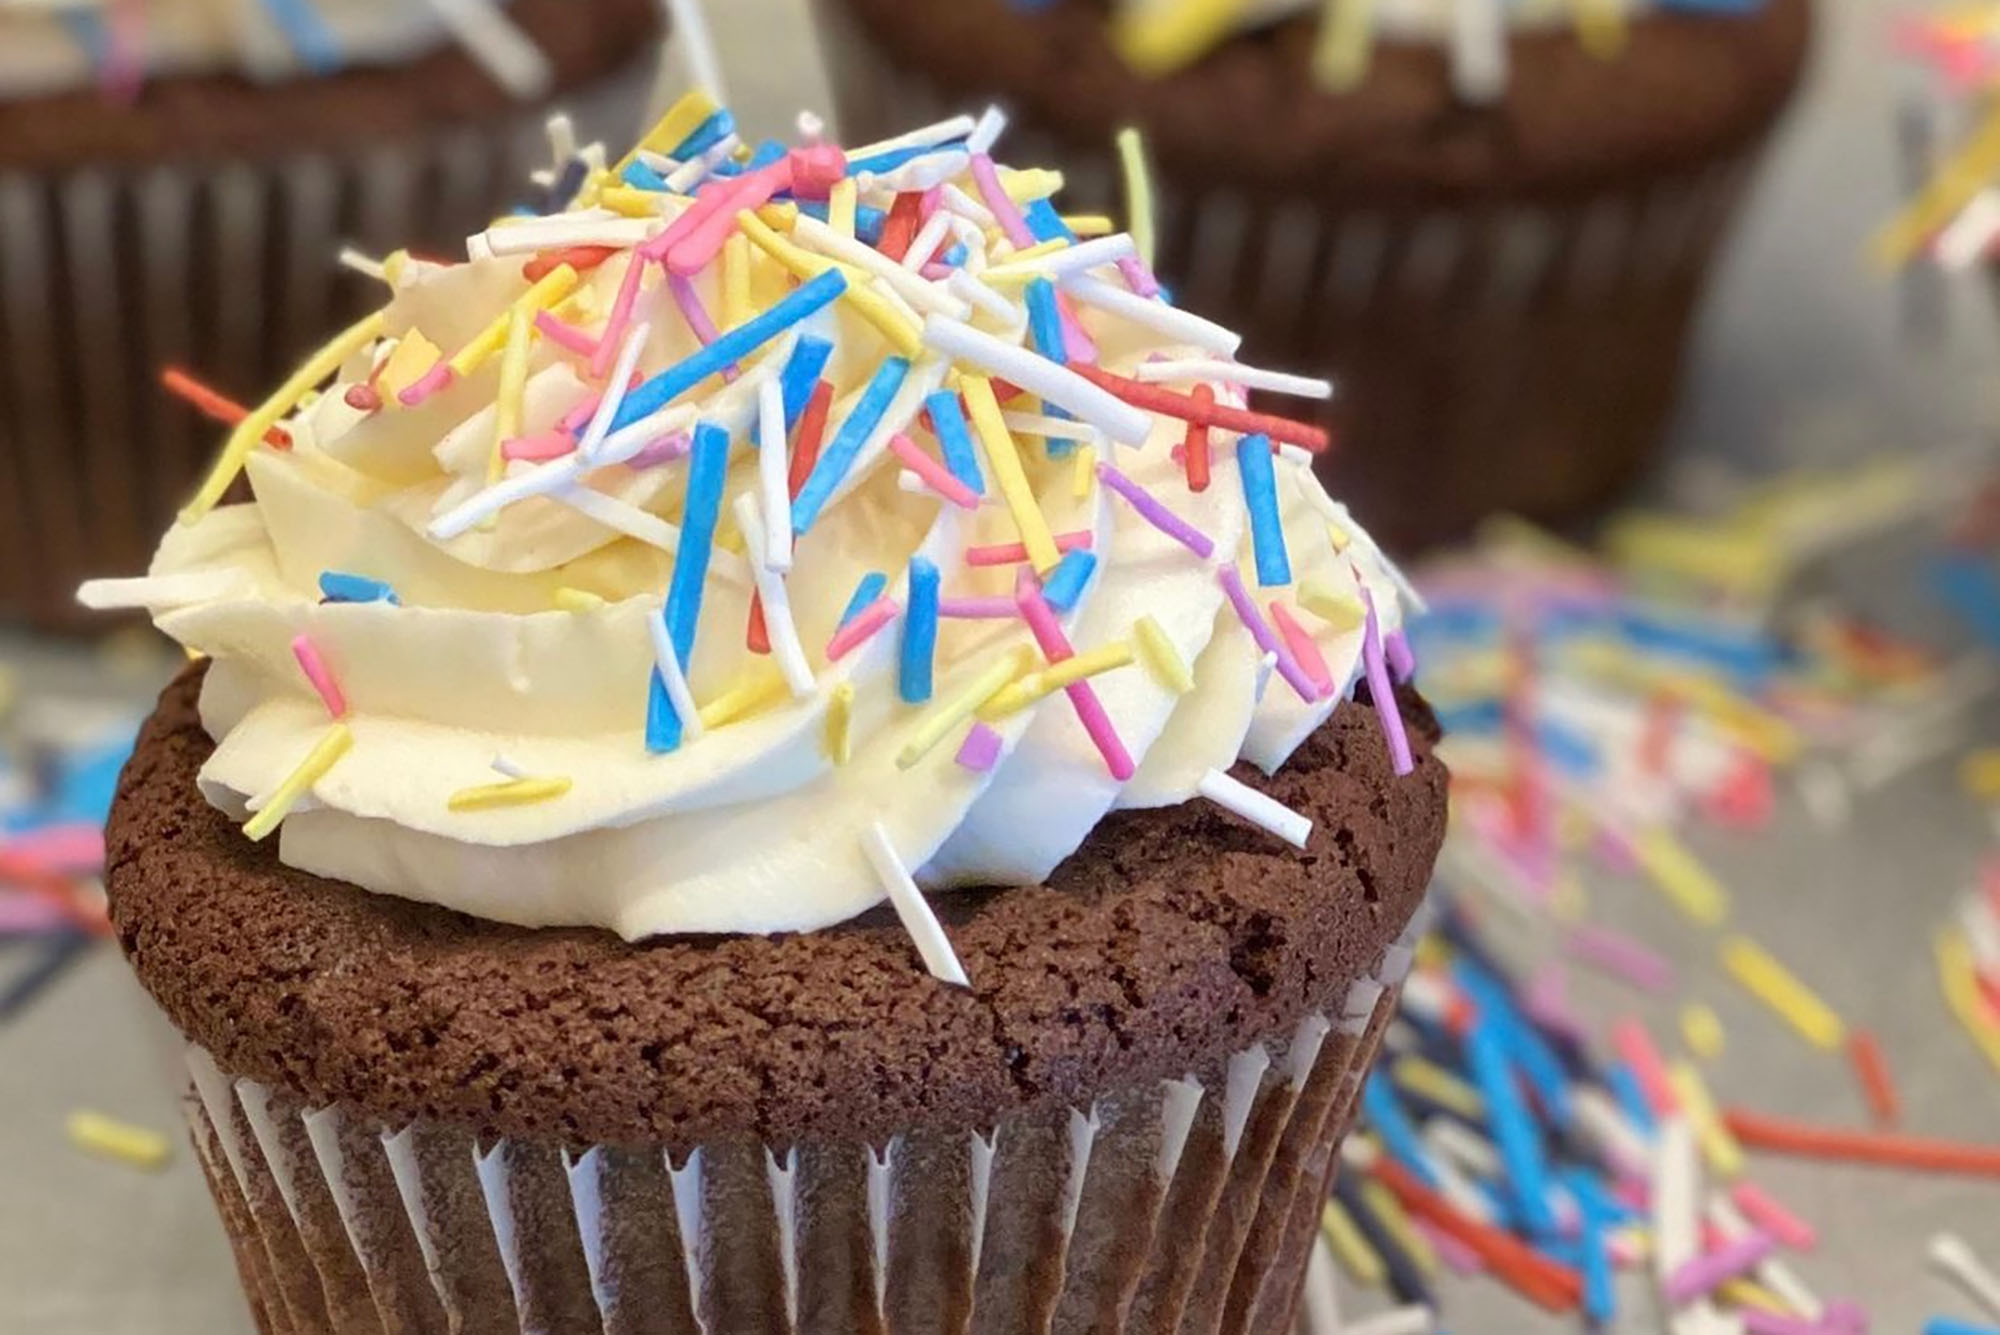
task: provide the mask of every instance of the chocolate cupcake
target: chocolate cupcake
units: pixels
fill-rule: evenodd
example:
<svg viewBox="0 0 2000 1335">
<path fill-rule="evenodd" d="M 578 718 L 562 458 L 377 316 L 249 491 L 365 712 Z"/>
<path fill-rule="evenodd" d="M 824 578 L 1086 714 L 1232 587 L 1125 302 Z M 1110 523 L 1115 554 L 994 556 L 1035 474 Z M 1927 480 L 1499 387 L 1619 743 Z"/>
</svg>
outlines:
<svg viewBox="0 0 2000 1335">
<path fill-rule="evenodd" d="M 1334 478 L 1394 547 L 1449 537 L 1499 509 L 1557 521 L 1601 505 L 1640 470 L 1661 438 L 1674 403 L 1684 345 L 1713 258 L 1766 135 L 1797 82 L 1808 37 L 1808 0 L 1574 5 L 1582 30 L 1547 6 L 1484 0 L 1337 3 L 1324 21 L 1302 4 L 1250 4 L 1236 23 L 1182 22 L 1229 6 L 983 1 L 917 7 L 886 0 L 826 0 L 827 43 L 843 127 L 851 136 L 988 97 L 1012 111 L 1029 141 L 1067 170 L 1073 199 L 1102 208 L 1119 197 L 1114 135 L 1134 124 L 1158 173 L 1157 268 L 1192 304 L 1245 331 L 1248 352 L 1337 375 L 1342 393 L 1325 417 L 1353 441 Z"/>
<path fill-rule="evenodd" d="M 1410 956 L 1406 940 L 1444 830 L 1445 777 L 1401 633 L 1407 586 L 1311 472 L 1316 427 L 1247 409 L 1242 384 L 1285 381 L 1228 359 L 1228 332 L 1152 296 L 1129 237 L 1058 237 L 1047 173 L 996 168 L 948 142 L 727 152 L 712 105 L 692 100 L 563 215 L 505 221 L 471 238 L 467 263 L 406 262 L 387 306 L 337 339 L 240 424 L 144 578 L 88 585 L 91 605 L 140 605 L 204 662 L 167 689 L 126 773 L 108 837 L 111 914 L 139 978 L 189 1044 L 192 1127 L 254 1311 L 265 1331 L 1273 1331 L 1291 1323 L 1336 1148 Z M 251 500 L 218 505 L 246 472 Z"/>
<path fill-rule="evenodd" d="M 446 249 L 524 195 L 524 173 L 549 153 L 542 125 L 551 99 L 572 111 L 586 135 L 636 127 L 656 68 L 657 0 L 460 0 L 436 5 L 393 0 L 320 0 L 264 6 L 227 0 L 67 3 L 0 7 L 0 351 L 0 527 L 11 544 L 0 557 L 0 619 L 74 625 L 76 580 L 142 561 L 147 536 L 183 502 L 203 463 L 200 420 L 164 395 L 155 379 L 163 364 L 194 370 L 227 395 L 249 395 L 367 306 L 370 283 L 333 263 L 343 241 L 378 254 L 400 243 Z"/>
</svg>

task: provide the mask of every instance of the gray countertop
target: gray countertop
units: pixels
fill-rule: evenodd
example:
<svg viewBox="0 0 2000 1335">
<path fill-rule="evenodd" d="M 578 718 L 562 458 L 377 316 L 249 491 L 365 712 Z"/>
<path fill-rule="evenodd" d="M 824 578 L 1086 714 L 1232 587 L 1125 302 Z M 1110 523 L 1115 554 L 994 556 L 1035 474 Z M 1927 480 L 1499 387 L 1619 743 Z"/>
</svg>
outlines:
<svg viewBox="0 0 2000 1335">
<path fill-rule="evenodd" d="M 1901 335 L 1893 286 L 1860 272 L 1859 246 L 1895 191 L 1891 109 L 1896 77 L 1880 53 L 1885 2 L 1827 4 L 1813 79 L 1759 187 L 1751 219 L 1735 243 L 1705 322 L 1671 463 L 1653 485 L 1660 494 L 1695 486 L 1719 467 L 1734 471 L 1863 458 L 1889 449 L 1955 446 L 1984 435 L 1996 400 L 1994 323 L 1982 290 L 1950 294 L 1946 337 L 1915 343 Z M 101 949 L 0 1036 L 0 1331 L 61 1335 L 230 1335 L 250 1328 L 194 1162 L 184 1148 L 159 1176 L 81 1157 L 65 1141 L 64 1116 L 85 1106 L 176 1134 L 181 1124 L 170 1072 L 175 1056 L 114 952 Z M 1900 1079 L 1913 1130 L 1992 1141 L 2000 1136 L 2000 1080 L 1942 1013 L 1928 943 L 1994 836 L 1940 762 L 1870 797 L 1841 833 L 1815 827 L 1788 796 L 1775 829 L 1750 836 L 1703 832 L 1695 842 L 1735 891 L 1743 927 L 1799 963 L 1840 1011 L 1877 1032 Z M 1932 1310 L 1970 1312 L 1922 1269 L 1922 1241 L 1948 1226 L 2000 1261 L 2000 1185 L 1760 1160 L 1759 1178 L 1823 1230 L 1823 1248 L 1799 1267 L 1822 1292 L 1854 1294 L 1875 1306 L 1878 1332 L 1913 1331 Z M 1696 936 L 1650 889 L 1601 878 L 1593 888 L 1593 916 L 1672 952 L 1689 987 L 1722 1015 L 1730 1043 L 1710 1075 L 1729 1102 L 1858 1125 L 1863 1114 L 1846 1065 L 1811 1052 L 1719 975 L 1709 939 Z M 1809 575 L 1809 582 L 1897 614 L 1911 612 L 1909 538 Z M 805 51 L 777 50 L 764 40 L 757 61 L 732 66 L 738 102 L 772 127 L 800 88 L 816 88 Z M 1555 1329 L 1487 1283 L 1450 1289 L 1452 1329 L 1488 1335 Z M 1595 1011 L 1634 1010 L 1671 1033 L 1676 1009 L 1577 972 L 1578 1000 Z M 719 28 L 778 32 L 802 0 L 741 0 L 713 7 Z M 69 665 L 40 646 L 0 641 L 0 656 L 40 676 Z M 1621 1331 L 1661 1328 L 1635 1293 Z M 1976 737 L 2000 741 L 2000 713 L 1978 716 Z M 21 952 L 0 945 L 0 978 Z"/>
</svg>

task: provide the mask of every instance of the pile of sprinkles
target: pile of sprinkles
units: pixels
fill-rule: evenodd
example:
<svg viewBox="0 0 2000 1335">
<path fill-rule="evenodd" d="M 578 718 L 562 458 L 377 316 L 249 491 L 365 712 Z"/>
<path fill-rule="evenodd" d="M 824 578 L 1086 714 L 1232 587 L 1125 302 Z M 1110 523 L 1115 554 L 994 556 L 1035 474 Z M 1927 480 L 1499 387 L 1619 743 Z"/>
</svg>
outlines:
<svg viewBox="0 0 2000 1335">
<path fill-rule="evenodd" d="M 1326 1315 L 1316 1331 L 1439 1330 L 1439 1278 L 1482 1274 L 1553 1314 L 1576 1314 L 1587 1327 L 1841 1335 L 1870 1329 L 1861 1304 L 1813 1291 L 1794 1262 L 1819 1247 L 1818 1231 L 1754 1176 L 1763 1154 L 2000 1182 L 2000 1142 L 1960 1143 L 1917 1134 L 1885 1045 L 1840 1014 L 1815 987 L 1813 959 L 1733 928 L 1731 893 L 1683 836 L 1698 821 L 1752 834 L 1767 826 L 1787 776 L 1826 836 L 1838 837 L 1854 800 L 1963 747 L 1969 708 L 1994 687 L 1995 549 L 1982 501 L 1965 510 L 1963 460 L 1935 472 L 1902 459 L 1838 474 L 1785 478 L 1706 518 L 1633 512 L 1608 523 L 1602 552 L 1575 547 L 1513 520 L 1491 524 L 1476 548 L 1417 573 L 1430 608 L 1409 630 L 1448 736 L 1440 751 L 1453 771 L 1453 818 L 1428 933 L 1372 1076 L 1323 1222 L 1326 1244 L 1354 1286 L 1387 1289 L 1398 1308 L 1347 1326 Z M 1717 985 L 1737 988 L 1797 1040 L 1801 1061 L 1845 1064 L 1871 1124 L 1853 1128 L 1794 1120 L 1735 1105 L 1708 1073 L 1731 1040 L 1719 1016 L 1655 945 L 1591 919 L 1589 874 L 1600 867 L 1650 881 L 1715 953 Z M 1978 649 L 1948 660 L 1838 608 L 1784 596 L 1800 567 L 1883 526 L 1943 516 L 1958 519 L 1932 564 L 1937 602 L 1958 614 Z M 2000 1079 L 2000 855 L 1992 855 L 1934 946 L 1938 1020 L 1963 1032 L 1967 1059 Z M 2000 1317 L 1992 1264 L 1962 1238 L 1940 1233 L 1926 1250 L 1930 1267 L 1971 1300 L 1971 1321 L 1941 1315 L 1924 1328 L 1936 1335 L 1991 1335 Z M 1569 967 L 1586 969 L 1679 1012 L 1672 1033 L 1629 1014 L 1587 1015 L 1569 999 Z M 1990 809 L 2000 794 L 2000 751 L 1975 750 L 1958 761 L 1964 791 Z M 1644 1276 L 1652 1297 L 1634 1320 L 1624 1271 Z M 1316 1310 L 1332 1312 L 1323 1264 Z"/>
<path fill-rule="evenodd" d="M 824 755 L 837 766 L 852 755 L 857 701 L 834 667 L 880 637 L 895 637 L 895 700 L 919 715 L 896 763 L 906 769 L 939 750 L 973 774 L 994 769 L 1008 718 L 1057 695 L 1113 780 L 1131 780 L 1138 764 L 1098 692 L 1104 674 L 1142 671 L 1175 696 L 1194 688 L 1193 668 L 1151 614 L 1099 643 L 1072 643 L 1065 618 L 1101 573 L 1091 531 L 1053 528 L 1031 477 L 1061 477 L 1070 497 L 1135 516 L 1208 572 L 1264 658 L 1257 687 L 1328 705 L 1355 683 L 1335 677 L 1320 641 L 1352 635 L 1397 774 L 1414 766 L 1395 691 L 1414 669 L 1404 636 L 1378 619 L 1362 568 L 1408 593 L 1402 578 L 1311 477 L 1312 458 L 1332 445 L 1323 427 L 1247 407 L 1248 391 L 1323 399 L 1328 382 L 1237 364 L 1237 335 L 1174 306 L 1147 266 L 1150 197 L 1140 145 L 1128 136 L 1133 227 L 1056 211 L 1059 172 L 1000 168 L 990 154 L 1006 123 L 999 111 L 953 118 L 875 145 L 843 150 L 804 116 L 798 146 L 742 142 L 730 113 L 700 91 L 681 100 L 618 162 L 553 123 L 543 203 L 467 239 L 473 262 L 521 266 L 513 294 L 449 347 L 376 311 L 333 338 L 260 405 L 236 405 L 177 368 L 166 386 L 231 431 L 216 464 L 180 518 L 195 525 L 220 504 L 257 450 L 290 450 L 325 392 L 363 419 L 415 410 L 478 374 L 496 387 L 484 475 L 440 500 L 423 531 L 440 545 L 490 527 L 515 504 L 545 496 L 673 559 L 658 615 L 649 620 L 653 662 L 639 747 L 663 756 L 791 702 L 826 697 Z M 799 549 L 834 501 L 879 463 L 944 510 L 1004 517 L 1016 540 L 962 542 L 951 566 L 920 550 L 900 568 L 865 572 L 824 644 L 803 643 L 788 584 Z M 302 681 L 324 710 L 324 729 L 281 782 L 250 799 L 246 835 L 266 838 L 356 744 L 337 661 L 303 633 L 290 646 Z M 949 943 L 879 825 L 864 840 L 867 859 L 935 976 L 965 981 Z M 459 813 L 563 800 L 575 776 L 529 772 L 502 755 L 439 801 Z M 1304 847 L 1312 821 L 1218 769 L 1201 778 L 1196 791 L 1287 843 Z M 954 620 L 1014 623 L 1023 642 L 945 689 L 938 636 Z M 178 606 L 229 593 L 225 574 L 93 582 L 83 596 L 97 605 Z M 568 364 L 586 391 L 552 429 L 525 430 L 529 362 L 537 349 Z M 598 469 L 681 468 L 681 510 L 672 520 L 584 484 Z M 1246 519 L 1246 569 L 1175 502 L 1226 484 Z M 1121 375 L 1107 369 L 1081 312 L 1098 311 L 1173 349 Z M 706 701 L 689 684 L 697 642 L 732 634 L 750 654 L 734 682 Z M 713 572 L 727 569 L 755 591 L 746 625 L 724 626 L 703 611 Z M 354 570 L 320 572 L 323 601 L 397 604 L 396 588 Z M 1124 452 L 1157 441 L 1165 424 L 1179 459 L 1167 487 L 1137 481 Z M 393 285 L 446 266 L 401 254 L 343 259 Z M 1305 565 L 1280 520 L 1304 500 L 1323 550 Z M 693 350 L 655 372 L 639 369 L 651 335 L 685 333 Z M 755 409 L 740 431 L 714 420 L 701 395 L 716 386 Z M 957 567 L 1011 575 L 1010 593 L 950 587 Z M 586 615 L 605 605 L 596 592 L 559 587 L 550 606 Z M 823 313 L 838 307 L 865 336 L 837 346 Z M 752 485 L 728 495 L 731 462 L 754 463 Z M 601 292 L 585 279 L 613 259 Z M 834 367 L 855 392 L 835 395 Z"/>
</svg>

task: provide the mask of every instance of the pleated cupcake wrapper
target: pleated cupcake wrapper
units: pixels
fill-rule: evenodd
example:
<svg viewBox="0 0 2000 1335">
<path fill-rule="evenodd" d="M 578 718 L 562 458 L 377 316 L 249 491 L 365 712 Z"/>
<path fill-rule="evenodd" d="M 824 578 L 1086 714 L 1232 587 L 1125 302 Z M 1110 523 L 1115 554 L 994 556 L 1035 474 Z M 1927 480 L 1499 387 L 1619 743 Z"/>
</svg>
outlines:
<svg viewBox="0 0 2000 1335">
<path fill-rule="evenodd" d="M 1207 1074 L 1108 1092 L 1090 1106 L 1021 1116 L 974 1133 L 912 1131 L 880 1145 L 717 1142 L 674 1155 L 659 1147 L 569 1146 L 516 1138 L 484 1143 L 460 1128 L 424 1120 L 386 1132 L 343 1106 L 311 1108 L 268 1086 L 224 1074 L 204 1050 L 189 1048 L 191 1130 L 260 1328 L 271 1335 L 474 1332 L 736 1335 L 746 1331 L 963 1333 L 1120 1331 L 1260 1334 L 1289 1328 L 1336 1152 L 1412 955 L 1401 942 L 1347 994 L 1341 1013 L 1308 1015 L 1285 1040 L 1244 1050 Z"/>
<path fill-rule="evenodd" d="M 1318 416 L 1342 441 L 1325 465 L 1329 482 L 1392 548 L 1460 533 L 1484 513 L 1507 511 L 1556 520 L 1600 506 L 1637 475 L 1662 440 L 1675 401 L 1688 336 L 1717 247 L 1738 207 L 1762 144 L 1751 141 L 1738 150 L 1675 172 L 1621 179 L 1588 191 L 1421 206 L 1360 190 L 1339 201 L 1314 193 L 1315 181 L 1254 191 L 1226 180 L 1191 180 L 1156 170 L 1158 271 L 1179 304 L 1244 334 L 1243 361 L 1336 379 L 1339 395 L 1327 405 L 1273 397 L 1267 406 L 1291 415 Z M 922 74 L 896 67 L 836 2 L 818 6 L 845 139 L 856 143 L 967 109 L 941 95 Z M 1059 165 L 1065 173 L 1062 211 L 1126 217 L 1119 171 L 1109 144 L 1085 147 L 1030 123 L 1016 123 L 1000 143 L 1009 162 Z"/>
<path fill-rule="evenodd" d="M 504 117 L 328 151 L 282 153 L 256 161 L 174 162 L 142 167 L 80 167 L 57 174 L 8 171 L 0 154 L 0 474 L 0 618 L 82 626 L 72 595 L 83 577 L 142 572 L 155 540 L 205 472 L 225 430 L 165 396 L 156 379 L 161 366 L 179 364 L 235 396 L 252 401 L 326 337 L 383 299 L 380 287 L 334 262 L 343 242 L 379 255 L 404 244 L 443 258 L 463 257 L 464 238 L 531 190 L 527 172 L 549 162 L 543 110 L 524 107 Z M 582 130 L 619 143 L 631 134 L 644 107 L 654 62 L 640 55 L 629 67 L 563 99 Z"/>
</svg>

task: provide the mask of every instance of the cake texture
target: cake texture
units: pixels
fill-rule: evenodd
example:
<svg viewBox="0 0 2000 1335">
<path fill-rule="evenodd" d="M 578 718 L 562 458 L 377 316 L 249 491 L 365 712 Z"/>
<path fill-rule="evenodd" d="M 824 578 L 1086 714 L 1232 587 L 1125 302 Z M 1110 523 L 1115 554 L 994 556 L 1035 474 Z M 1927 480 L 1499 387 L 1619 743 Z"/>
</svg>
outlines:
<svg viewBox="0 0 2000 1335">
<path fill-rule="evenodd" d="M 1235 361 L 1236 334 L 1171 302 L 1114 222 L 1059 212 L 1056 174 L 992 159 L 1005 120 L 989 113 L 845 148 L 804 117 L 797 146 L 740 144 L 727 111 L 691 93 L 621 159 L 588 147 L 568 195 L 464 237 L 464 261 L 400 254 L 381 267 L 388 295 L 238 420 L 141 577 L 87 582 L 87 606 L 143 608 L 197 659 L 165 693 L 122 781 L 107 849 L 113 923 L 141 981 L 188 1044 L 190 1122 L 257 1319 L 277 1331 L 1254 1331 L 1289 1323 L 1340 1137 L 1412 954 L 1407 940 L 1444 833 L 1446 780 L 1406 634 L 1418 595 L 1312 469 L 1322 429 L 1245 405 L 1250 384 L 1311 399 L 1325 384 Z"/>
<path fill-rule="evenodd" d="M 1016 112 L 1025 142 L 1064 168 L 1078 203 L 1103 206 L 1120 194 L 1112 137 L 1126 124 L 1141 129 L 1161 208 L 1155 265 L 1184 301 L 1245 332 L 1246 355 L 1332 374 L 1342 391 L 1323 418 L 1349 441 L 1336 482 L 1396 549 L 1461 535 L 1483 514 L 1512 510 L 1543 521 L 1573 518 L 1606 502 L 1645 466 L 1673 410 L 1686 339 L 1712 264 L 1765 139 L 1798 82 L 1808 46 L 1809 0 L 1773 0 L 1730 10 L 1622 5 L 1615 51 L 1591 46 L 1563 21 L 1509 28 L 1505 16 L 1533 7 L 1457 6 L 1496 11 L 1486 86 L 1469 95 L 1446 21 L 1428 30 L 1384 23 L 1346 81 L 1333 86 L 1318 69 L 1325 40 L 1317 14 L 1273 19 L 1222 39 L 1164 74 L 1133 66 L 1116 42 L 1107 4 L 1086 0 L 1031 7 L 998 0 L 913 8 L 882 0 L 843 0 L 823 7 L 839 109 L 853 134 L 988 98 Z M 1404 14 L 1449 6 L 1382 6 Z"/>
<path fill-rule="evenodd" d="M 201 470 L 207 429 L 198 414 L 161 391 L 160 368 L 186 368 L 234 399 L 253 395 L 365 306 L 369 282 L 334 263 L 343 243 L 379 256 L 401 246 L 450 251 L 495 214 L 531 193 L 526 174 L 550 155 L 543 127 L 551 102 L 573 113 L 583 135 L 628 135 L 639 123 L 657 66 L 658 6 L 650 0 L 519 0 L 504 11 L 546 68 L 544 90 L 524 100 L 450 37 L 418 23 L 406 49 L 375 48 L 369 60 L 253 77 L 234 61 L 159 72 L 120 97 L 86 83 L 10 96 L 5 66 L 18 49 L 0 50 L 0 223 L 9 244 L 0 268 L 0 345 L 11 369 L 0 381 L 0 618 L 76 630 L 84 624 L 70 595 L 79 578 L 135 567 Z M 0 16 L 0 45 L 13 24 L 49 20 Z"/>
</svg>

